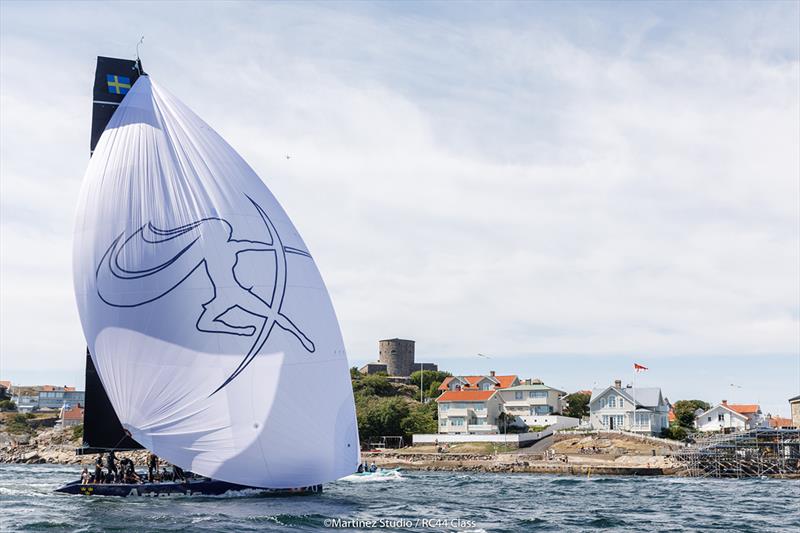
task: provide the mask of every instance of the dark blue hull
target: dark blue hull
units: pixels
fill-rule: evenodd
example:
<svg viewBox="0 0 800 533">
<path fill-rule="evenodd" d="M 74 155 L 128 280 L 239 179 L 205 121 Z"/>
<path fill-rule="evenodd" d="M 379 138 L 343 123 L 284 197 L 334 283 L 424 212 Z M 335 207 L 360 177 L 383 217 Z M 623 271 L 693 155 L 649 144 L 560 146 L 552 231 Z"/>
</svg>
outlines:
<svg viewBox="0 0 800 533">
<path fill-rule="evenodd" d="M 322 492 L 322 485 L 292 489 L 268 489 L 245 486 L 216 480 L 204 479 L 197 479 L 184 482 L 167 482 L 124 484 L 82 484 L 77 480 L 55 490 L 58 492 L 75 495 L 116 496 L 120 497 L 131 496 L 194 495 L 206 495 L 215 496 L 234 491 L 253 490 L 267 496 L 286 496 L 318 494 Z"/>
</svg>

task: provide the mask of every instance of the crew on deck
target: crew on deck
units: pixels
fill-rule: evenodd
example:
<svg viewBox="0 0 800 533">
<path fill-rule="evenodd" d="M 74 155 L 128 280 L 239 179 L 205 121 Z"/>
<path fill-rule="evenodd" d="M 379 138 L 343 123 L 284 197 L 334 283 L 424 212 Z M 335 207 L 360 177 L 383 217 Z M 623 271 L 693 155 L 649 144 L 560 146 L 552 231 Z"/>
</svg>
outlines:
<svg viewBox="0 0 800 533">
<path fill-rule="evenodd" d="M 101 451 L 94 463 L 94 474 L 90 475 L 88 469 L 84 467 L 81 474 L 81 484 L 87 484 L 91 483 L 102 484 L 122 483 L 129 484 L 137 484 L 145 482 L 144 475 L 137 474 L 132 457 L 123 457 L 119 462 L 119 469 L 113 450 L 106 455 Z M 147 480 L 152 483 L 159 482 L 185 482 L 197 475 L 185 471 L 176 465 L 172 465 L 172 472 L 168 471 L 163 465 L 159 473 L 160 460 L 155 454 L 150 453 L 147 458 L 148 473 Z"/>
</svg>

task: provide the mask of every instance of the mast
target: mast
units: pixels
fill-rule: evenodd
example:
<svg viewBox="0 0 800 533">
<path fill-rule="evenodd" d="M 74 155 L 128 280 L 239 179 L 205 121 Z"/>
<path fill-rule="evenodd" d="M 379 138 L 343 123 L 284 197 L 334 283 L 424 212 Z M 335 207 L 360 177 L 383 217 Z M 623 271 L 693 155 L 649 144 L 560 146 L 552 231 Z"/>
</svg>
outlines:
<svg viewBox="0 0 800 533">
<path fill-rule="evenodd" d="M 142 446 L 130 437 L 123 428 L 98 375 L 87 346 L 86 353 L 85 382 L 86 397 L 84 409 L 84 429 L 83 446 L 77 449 L 77 454 L 88 454 L 111 450 L 121 450 L 142 449 Z M 144 74 L 140 59 L 128 60 L 98 56 L 93 92 L 93 108 L 90 141 L 90 158 L 107 125 L 117 108 L 140 75 Z"/>
</svg>

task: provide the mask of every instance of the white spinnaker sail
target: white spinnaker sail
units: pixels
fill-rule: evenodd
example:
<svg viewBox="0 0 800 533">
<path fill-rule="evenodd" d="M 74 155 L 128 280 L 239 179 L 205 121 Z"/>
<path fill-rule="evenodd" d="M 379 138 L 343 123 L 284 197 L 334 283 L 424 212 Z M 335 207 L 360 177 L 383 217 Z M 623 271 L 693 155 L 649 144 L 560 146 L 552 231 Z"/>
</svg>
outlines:
<svg viewBox="0 0 800 533">
<path fill-rule="evenodd" d="M 79 203 L 74 244 L 74 285 L 84 333 L 99 374 L 119 419 L 135 440 L 168 461 L 205 476 L 252 486 L 282 488 L 324 483 L 354 472 L 359 460 L 358 436 L 346 355 L 332 304 L 315 262 L 282 207 L 247 163 L 215 132 L 180 101 L 143 75 L 123 100 L 100 139 L 87 170 Z"/>
</svg>

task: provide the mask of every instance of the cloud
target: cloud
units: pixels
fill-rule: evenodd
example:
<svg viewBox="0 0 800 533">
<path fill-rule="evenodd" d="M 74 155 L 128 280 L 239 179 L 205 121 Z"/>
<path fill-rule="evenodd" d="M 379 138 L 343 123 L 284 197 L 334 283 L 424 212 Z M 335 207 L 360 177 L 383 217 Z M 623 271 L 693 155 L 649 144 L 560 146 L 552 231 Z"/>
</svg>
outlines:
<svg viewBox="0 0 800 533">
<path fill-rule="evenodd" d="M 143 54 L 146 69 L 221 133 L 259 173 L 293 218 L 327 281 L 352 359 L 373 359 L 376 339 L 392 336 L 415 338 L 420 351 L 439 361 L 481 351 L 516 356 L 537 353 L 567 353 L 591 356 L 632 352 L 662 356 L 792 354 L 800 352 L 799 131 L 797 6 L 664 9 L 654 5 L 598 10 L 591 4 L 559 9 L 480 8 L 472 17 L 434 6 L 417 10 L 349 4 L 338 10 L 327 4 L 204 4 L 195 12 L 185 4 L 133 4 L 114 7 L 4 4 L 0 103 L 2 115 L 2 350 L 5 368 L 80 365 L 83 344 L 71 294 L 70 244 L 73 209 L 87 154 L 93 55 L 130 55 L 141 27 L 148 27 Z M 107 34 L 123 20 L 129 37 Z M 30 80 L 57 79 L 57 88 Z"/>
</svg>

